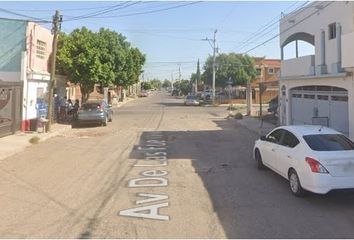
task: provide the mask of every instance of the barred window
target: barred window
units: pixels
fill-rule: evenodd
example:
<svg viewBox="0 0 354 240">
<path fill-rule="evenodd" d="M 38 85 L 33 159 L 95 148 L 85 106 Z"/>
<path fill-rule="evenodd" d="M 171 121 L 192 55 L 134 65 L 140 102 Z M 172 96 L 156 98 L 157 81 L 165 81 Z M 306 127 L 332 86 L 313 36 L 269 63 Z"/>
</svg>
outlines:
<svg viewBox="0 0 354 240">
<path fill-rule="evenodd" d="M 36 52 L 36 57 L 41 59 L 45 59 L 46 55 L 46 49 L 47 45 L 46 42 L 45 42 L 38 40 L 37 39 Z"/>
</svg>

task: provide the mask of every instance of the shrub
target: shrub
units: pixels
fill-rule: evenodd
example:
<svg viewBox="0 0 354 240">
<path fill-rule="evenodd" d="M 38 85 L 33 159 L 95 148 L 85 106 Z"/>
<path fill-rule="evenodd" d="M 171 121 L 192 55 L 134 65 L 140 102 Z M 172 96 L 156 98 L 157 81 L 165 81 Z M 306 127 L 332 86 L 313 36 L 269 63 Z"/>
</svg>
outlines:
<svg viewBox="0 0 354 240">
<path fill-rule="evenodd" d="M 40 139 L 38 136 L 33 136 L 35 137 L 33 137 L 28 141 L 32 144 L 38 144 Z"/>
<path fill-rule="evenodd" d="M 235 118 L 236 119 L 243 119 L 243 115 L 240 113 L 236 113 Z"/>
</svg>

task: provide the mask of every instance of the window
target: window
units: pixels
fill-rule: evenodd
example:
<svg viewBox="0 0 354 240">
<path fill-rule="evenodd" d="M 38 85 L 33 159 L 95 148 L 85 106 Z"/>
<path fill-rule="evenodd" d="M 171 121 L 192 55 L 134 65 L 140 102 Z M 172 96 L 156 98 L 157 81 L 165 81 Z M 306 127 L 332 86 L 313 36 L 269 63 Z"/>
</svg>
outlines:
<svg viewBox="0 0 354 240">
<path fill-rule="evenodd" d="M 37 39 L 36 53 L 36 57 L 41 59 L 45 59 L 46 55 L 46 43 L 42 41 L 38 40 Z"/>
<path fill-rule="evenodd" d="M 317 95 L 317 99 L 320 100 L 326 100 L 326 102 L 329 98 L 329 96 L 325 95 Z"/>
<path fill-rule="evenodd" d="M 291 132 L 287 131 L 284 131 L 284 136 L 282 140 L 281 145 L 288 147 L 293 148 L 299 144 L 299 140 L 297 139 L 295 135 L 294 136 Z"/>
<path fill-rule="evenodd" d="M 304 98 L 307 99 L 315 99 L 315 95 L 309 94 L 304 94 Z"/>
<path fill-rule="evenodd" d="M 268 68 L 268 74 L 274 74 L 274 68 Z"/>
<path fill-rule="evenodd" d="M 333 24 L 329 24 L 329 38 L 330 40 L 336 38 L 336 23 L 331 23 Z"/>
<path fill-rule="evenodd" d="M 331 100 L 334 101 L 340 101 L 347 102 L 348 101 L 348 97 L 346 96 L 331 96 Z"/>
<path fill-rule="evenodd" d="M 306 142 L 312 150 L 317 151 L 337 151 L 350 150 L 354 150 L 354 143 L 347 138 L 343 135 L 337 134 L 319 134 L 317 135 L 307 135 L 303 136 Z"/>
<path fill-rule="evenodd" d="M 267 141 L 274 143 L 275 143 L 279 144 L 280 142 L 281 137 L 284 131 L 283 129 L 280 129 L 276 130 L 271 133 L 267 136 Z"/>
<path fill-rule="evenodd" d="M 256 68 L 256 74 L 257 76 L 261 76 L 261 68 Z"/>
<path fill-rule="evenodd" d="M 302 98 L 302 94 L 292 94 L 292 97 L 295 98 Z"/>
</svg>

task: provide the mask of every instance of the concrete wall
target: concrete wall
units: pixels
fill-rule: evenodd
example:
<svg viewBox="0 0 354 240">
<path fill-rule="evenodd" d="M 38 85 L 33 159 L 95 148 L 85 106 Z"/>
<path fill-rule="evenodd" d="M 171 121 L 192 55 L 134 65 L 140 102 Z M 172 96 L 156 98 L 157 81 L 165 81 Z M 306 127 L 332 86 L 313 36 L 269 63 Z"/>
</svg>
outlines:
<svg viewBox="0 0 354 240">
<path fill-rule="evenodd" d="M 0 79 L 11 82 L 14 81 L 21 81 L 21 77 L 20 73 L 21 69 L 21 52 L 25 51 L 26 43 L 26 26 L 28 22 L 24 21 L 5 19 L 0 19 Z"/>
<path fill-rule="evenodd" d="M 299 76 L 314 75 L 315 57 L 314 55 L 308 55 L 310 56 L 305 56 L 297 58 L 285 60 L 281 62 L 281 75 L 282 77 L 295 76 Z"/>
<path fill-rule="evenodd" d="M 325 46 L 326 58 L 325 58 L 328 69 L 328 73 L 333 73 L 331 66 L 337 62 L 336 45 L 336 39 L 329 40 L 329 29 L 328 25 L 332 23 L 340 23 L 342 28 L 342 35 L 354 32 L 354 2 L 346 1 L 339 1 L 337 2 L 313 2 L 307 6 L 304 10 L 299 10 L 282 18 L 280 24 L 280 43 L 281 47 L 287 38 L 296 33 L 304 32 L 315 36 L 315 64 L 319 66 L 321 55 L 320 50 L 321 30 L 325 30 L 325 40 L 326 38 Z M 350 51 L 353 56 L 354 54 L 354 48 L 350 47 L 342 50 L 342 52 Z M 330 5 L 326 7 L 329 3 Z"/>
</svg>

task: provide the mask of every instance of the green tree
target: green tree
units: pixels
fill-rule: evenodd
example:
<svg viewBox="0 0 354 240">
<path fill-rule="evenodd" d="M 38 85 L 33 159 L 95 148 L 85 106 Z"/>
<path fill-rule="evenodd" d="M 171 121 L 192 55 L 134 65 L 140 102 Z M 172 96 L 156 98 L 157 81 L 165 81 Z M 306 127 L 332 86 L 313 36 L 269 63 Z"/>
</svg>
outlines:
<svg viewBox="0 0 354 240">
<path fill-rule="evenodd" d="M 246 55 L 245 56 L 240 54 L 231 53 L 229 54 L 221 54 L 216 57 L 216 61 L 217 69 L 216 73 L 215 82 L 216 86 L 223 87 L 227 86 L 226 82 L 230 79 L 232 79 L 234 85 L 245 85 L 249 81 L 253 81 L 256 76 L 256 71 L 254 62 L 252 58 Z M 204 66 L 204 72 L 202 75 L 202 80 L 206 83 L 212 85 L 212 57 L 209 57 L 206 62 Z"/>
<path fill-rule="evenodd" d="M 142 90 L 149 90 L 153 88 L 153 87 L 151 83 L 152 82 L 142 82 L 141 85 Z"/>
<path fill-rule="evenodd" d="M 145 56 L 136 48 L 131 48 L 130 44 L 123 35 L 108 29 L 102 28 L 97 32 L 93 32 L 83 26 L 81 29 L 76 29 L 68 35 L 61 34 L 59 38 L 57 58 L 57 72 L 66 75 L 70 81 L 80 85 L 83 98 L 82 100 L 85 101 L 89 98 L 89 94 L 93 91 L 94 85 L 98 84 L 102 87 L 108 87 L 114 85 L 118 85 L 126 87 L 139 81 L 139 76 L 142 71 L 142 67 L 145 62 Z"/>
<path fill-rule="evenodd" d="M 165 79 L 162 84 L 163 89 L 164 88 L 168 88 L 171 87 L 171 81 L 170 81 L 166 79 Z"/>
<path fill-rule="evenodd" d="M 159 89 L 160 89 L 162 85 L 161 81 L 157 79 L 154 79 L 150 81 L 152 86 L 152 88 Z"/>
<path fill-rule="evenodd" d="M 188 80 L 183 80 L 179 81 L 176 81 L 173 85 L 175 90 L 177 90 L 180 94 L 185 95 L 186 95 L 191 92 L 192 86 L 191 82 Z"/>
</svg>

